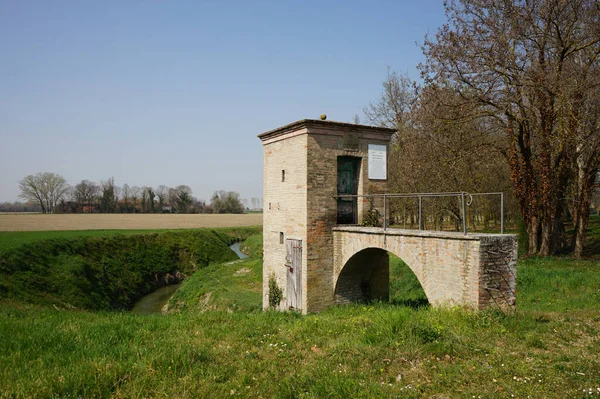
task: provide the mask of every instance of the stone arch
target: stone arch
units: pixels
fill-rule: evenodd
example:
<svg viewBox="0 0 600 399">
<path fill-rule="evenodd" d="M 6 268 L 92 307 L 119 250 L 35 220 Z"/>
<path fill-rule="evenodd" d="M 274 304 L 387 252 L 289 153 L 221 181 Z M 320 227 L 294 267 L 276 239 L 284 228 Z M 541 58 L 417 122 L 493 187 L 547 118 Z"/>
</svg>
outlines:
<svg viewBox="0 0 600 399">
<path fill-rule="evenodd" d="M 392 253 L 404 261 L 402 257 L 395 253 L 391 252 L 386 249 L 375 247 L 368 247 L 359 250 L 351 255 L 347 256 L 347 259 L 337 274 L 334 290 L 334 299 L 336 304 L 345 304 L 373 300 L 389 301 L 390 276 L 390 270 L 389 253 Z M 408 263 L 405 263 L 416 277 L 424 291 L 429 301 L 429 296 L 425 290 L 423 282 Z"/>
</svg>

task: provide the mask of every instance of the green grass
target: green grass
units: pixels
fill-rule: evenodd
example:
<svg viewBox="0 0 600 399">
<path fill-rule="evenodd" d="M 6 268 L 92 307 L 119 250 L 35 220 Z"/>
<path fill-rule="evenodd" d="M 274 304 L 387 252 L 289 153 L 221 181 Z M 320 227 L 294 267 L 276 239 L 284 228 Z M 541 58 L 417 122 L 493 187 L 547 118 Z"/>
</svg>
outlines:
<svg viewBox="0 0 600 399">
<path fill-rule="evenodd" d="M 0 232 L 0 251 L 14 248 L 24 244 L 42 240 L 65 238 L 84 237 L 99 237 L 111 235 L 127 235 L 157 232 L 157 230 L 83 230 L 79 231 L 75 230 L 68 230 L 64 231 L 26 231 L 4 232 Z"/>
<path fill-rule="evenodd" d="M 241 247 L 242 252 L 251 257 L 262 257 L 262 244 L 263 238 L 262 234 L 257 234 L 250 236 L 246 239 Z"/>
<path fill-rule="evenodd" d="M 558 312 L 562 313 L 576 311 L 585 311 L 591 315 L 600 314 L 600 262 L 593 260 L 579 260 L 563 257 L 554 258 L 529 258 L 519 262 L 517 276 L 518 284 L 517 307 L 531 311 L 546 312 Z"/>
<path fill-rule="evenodd" d="M 213 263 L 237 259 L 237 255 L 226 246 L 232 242 L 256 232 L 257 228 L 228 228 L 224 229 L 203 229 L 168 231 L 139 234 L 112 234 L 104 232 L 96 235 L 58 234 L 58 238 L 44 239 L 26 234 L 20 235 L 22 243 L 0 251 L 0 298 L 10 298 L 33 303 L 53 305 L 70 308 L 99 309 L 126 309 L 131 307 L 136 300 L 164 283 L 169 275 L 175 275 L 179 272 L 188 275 Z"/>
<path fill-rule="evenodd" d="M 156 397 L 213 398 L 217 397 L 340 398 L 398 397 L 403 398 L 528 398 L 600 398 L 600 266 L 597 261 L 565 258 L 531 258 L 518 262 L 518 311 L 507 315 L 492 311 L 474 312 L 458 308 L 438 309 L 424 306 L 424 294 L 409 269 L 398 258 L 391 257 L 390 303 L 361 304 L 334 308 L 312 315 L 261 311 L 261 260 L 257 258 L 207 266 L 187 280 L 172 301 L 171 314 L 143 316 L 120 312 L 70 311 L 3 300 L 0 312 L 0 397 Z M 255 252 L 259 237 L 252 237 L 246 242 Z"/>
<path fill-rule="evenodd" d="M 584 255 L 588 257 L 592 257 L 596 259 L 600 259 L 600 215 L 595 215 L 590 217 L 589 223 L 587 231 L 586 230 L 587 235 L 584 247 Z"/>
<path fill-rule="evenodd" d="M 67 230 L 45 231 L 0 231 L 0 251 L 11 249 L 21 245 L 37 241 L 44 240 L 65 238 L 69 239 L 73 238 L 92 237 L 103 237 L 117 235 L 133 235 L 151 233 L 180 232 L 215 230 L 219 231 L 237 240 L 241 239 L 245 239 L 249 236 L 257 233 L 262 227 L 237 227 L 233 228 L 216 228 L 212 229 L 208 228 L 186 229 L 153 229 L 131 230 Z"/>
<path fill-rule="evenodd" d="M 390 303 L 397 305 L 404 306 L 417 307 L 428 306 L 428 301 L 421 285 L 415 275 L 405 263 L 399 258 L 392 254 L 389 254 L 390 260 Z"/>
<path fill-rule="evenodd" d="M 380 304 L 372 306 L 351 306 L 330 309 L 317 315 L 300 316 L 294 313 L 221 311 L 183 312 L 168 316 L 137 316 L 125 313 L 70 312 L 14 304 L 0 308 L 0 334 L 8 339 L 0 340 L 0 385 L 6 395 L 18 397 L 108 397 L 340 397 L 473 397 L 585 397 L 581 390 L 600 387 L 600 364 L 598 359 L 600 320 L 566 316 L 543 316 L 526 313 L 510 316 L 487 312 L 473 313 L 456 309 L 418 309 Z"/>
</svg>

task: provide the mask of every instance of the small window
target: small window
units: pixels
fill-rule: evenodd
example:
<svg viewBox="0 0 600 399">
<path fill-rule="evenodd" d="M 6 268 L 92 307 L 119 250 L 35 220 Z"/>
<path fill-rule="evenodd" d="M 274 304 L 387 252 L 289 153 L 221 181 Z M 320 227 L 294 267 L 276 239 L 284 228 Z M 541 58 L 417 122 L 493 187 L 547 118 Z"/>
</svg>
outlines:
<svg viewBox="0 0 600 399">
<path fill-rule="evenodd" d="M 271 204 L 269 201 L 268 205 L 268 209 L 271 210 Z"/>
<path fill-rule="evenodd" d="M 285 243 L 284 242 L 284 234 L 285 233 L 281 232 L 279 233 L 280 243 L 281 244 Z"/>
<path fill-rule="evenodd" d="M 285 182 L 285 170 L 282 170 L 282 180 L 280 181 Z"/>
</svg>

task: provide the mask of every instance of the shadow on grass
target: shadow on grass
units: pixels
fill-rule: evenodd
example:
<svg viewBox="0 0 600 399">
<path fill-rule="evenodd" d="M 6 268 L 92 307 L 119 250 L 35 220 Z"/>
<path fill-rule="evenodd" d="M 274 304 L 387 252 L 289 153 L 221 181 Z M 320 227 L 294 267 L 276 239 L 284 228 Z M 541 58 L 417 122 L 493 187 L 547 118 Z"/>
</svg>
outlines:
<svg viewBox="0 0 600 399">
<path fill-rule="evenodd" d="M 394 306 L 398 306 L 407 307 L 415 309 L 427 308 L 431 306 L 429 302 L 426 298 L 414 298 L 409 299 L 403 298 L 392 298 L 389 303 Z"/>
</svg>

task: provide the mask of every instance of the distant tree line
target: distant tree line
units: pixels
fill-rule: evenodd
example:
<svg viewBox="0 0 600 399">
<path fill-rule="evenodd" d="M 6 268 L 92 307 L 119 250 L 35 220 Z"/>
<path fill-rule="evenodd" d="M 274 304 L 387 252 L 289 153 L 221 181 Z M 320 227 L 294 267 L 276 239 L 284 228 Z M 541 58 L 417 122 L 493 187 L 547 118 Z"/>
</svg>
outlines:
<svg viewBox="0 0 600 399">
<path fill-rule="evenodd" d="M 14 202 L 6 202 L 0 203 L 0 212 L 41 212 L 41 208 L 39 204 L 32 202 L 22 202 L 16 201 Z"/>
<path fill-rule="evenodd" d="M 162 185 L 155 187 L 145 186 L 139 187 L 126 184 L 118 187 L 112 177 L 99 183 L 88 180 L 83 180 L 73 186 L 69 185 L 63 177 L 57 174 L 49 172 L 43 172 L 27 176 L 19 182 L 21 192 L 20 196 L 26 203 L 17 202 L 0 204 L 0 211 L 7 212 L 24 212 L 35 211 L 45 213 L 242 213 L 248 209 L 243 204 L 239 194 L 233 191 L 218 191 L 213 194 L 209 205 L 193 196 L 192 189 L 186 185 L 179 185 L 175 187 L 169 187 Z M 261 202 L 254 197 L 251 203 L 255 209 Z"/>
</svg>

